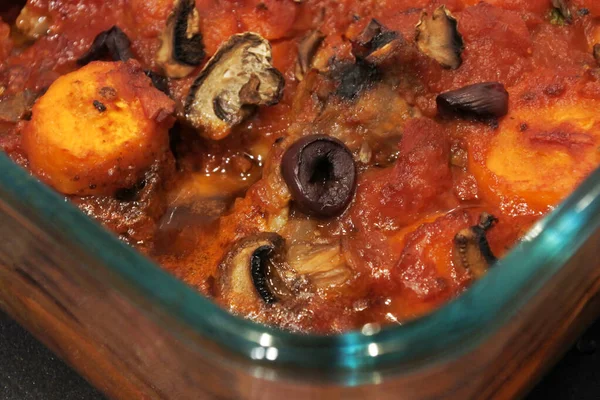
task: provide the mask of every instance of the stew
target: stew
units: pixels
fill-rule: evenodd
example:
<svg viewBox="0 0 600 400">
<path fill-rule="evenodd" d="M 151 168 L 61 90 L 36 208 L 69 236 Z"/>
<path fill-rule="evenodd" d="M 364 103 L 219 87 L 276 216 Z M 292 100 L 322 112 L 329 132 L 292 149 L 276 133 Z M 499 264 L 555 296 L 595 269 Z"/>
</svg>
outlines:
<svg viewBox="0 0 600 400">
<path fill-rule="evenodd" d="M 299 332 L 336 333 L 371 324 L 400 324 L 430 312 L 461 293 L 482 276 L 523 237 L 533 223 L 558 205 L 600 162 L 600 3 L 593 0 L 305 0 L 32 0 L 0 6 L 0 146 L 12 159 L 125 241 L 228 310 L 245 318 Z"/>
</svg>

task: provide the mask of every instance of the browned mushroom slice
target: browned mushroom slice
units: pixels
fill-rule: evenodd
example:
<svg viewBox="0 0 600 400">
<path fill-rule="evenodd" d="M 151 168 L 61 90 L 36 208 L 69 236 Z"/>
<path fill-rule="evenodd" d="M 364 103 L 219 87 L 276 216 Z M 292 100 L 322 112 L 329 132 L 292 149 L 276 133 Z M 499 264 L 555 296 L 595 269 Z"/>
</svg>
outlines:
<svg viewBox="0 0 600 400">
<path fill-rule="evenodd" d="M 217 281 L 217 298 L 239 309 L 247 310 L 256 308 L 257 305 L 262 303 L 271 304 L 288 299 L 292 299 L 299 293 L 305 289 L 307 285 L 306 279 L 297 274 L 288 264 L 285 257 L 285 241 L 280 235 L 273 233 L 261 233 L 240 240 L 234 244 L 219 266 Z"/>
<path fill-rule="evenodd" d="M 478 224 L 469 228 L 464 229 L 458 232 L 454 239 L 454 247 L 453 256 L 455 265 L 462 267 L 469 271 L 473 277 L 477 279 L 482 277 L 493 263 L 497 260 L 492 252 L 486 237 L 486 232 L 498 221 L 495 217 L 487 213 L 482 213 Z"/>
<path fill-rule="evenodd" d="M 250 116 L 262 105 L 270 106 L 279 102 L 283 93 L 284 81 L 283 75 L 271 65 L 271 44 L 258 34 L 248 32 L 243 34 L 234 35 L 220 47 L 204 68 L 193 84 L 186 99 L 185 116 L 191 125 L 198 129 L 203 136 L 216 140 L 226 137 L 230 132 L 231 128 Z"/>
<path fill-rule="evenodd" d="M 552 4 L 555 10 L 559 12 L 562 19 L 560 18 L 553 22 L 554 23 L 560 25 L 566 23 L 570 23 L 572 19 L 572 14 L 568 4 L 568 0 L 552 0 Z"/>
<path fill-rule="evenodd" d="M 200 65 L 205 56 L 205 51 L 200 30 L 199 15 L 194 0 L 175 0 L 174 7 L 167 21 L 166 27 L 161 36 L 161 46 L 157 53 L 157 62 L 163 69 L 167 76 L 174 78 L 181 78 L 190 74 L 196 66 Z"/>
<path fill-rule="evenodd" d="M 298 46 L 298 58 L 295 71 L 295 75 L 297 80 L 301 81 L 312 66 L 313 59 L 319 47 L 325 38 L 324 34 L 318 30 L 313 30 L 304 37 Z"/>
<path fill-rule="evenodd" d="M 358 58 L 363 59 L 368 62 L 374 64 L 380 64 L 392 55 L 399 46 L 404 43 L 403 37 L 397 32 L 388 29 L 375 19 L 372 19 L 359 35 L 359 36 L 352 40 L 353 48 L 353 54 Z"/>
<path fill-rule="evenodd" d="M 458 25 L 457 21 L 447 9 L 442 5 L 435 10 L 430 16 L 424 11 L 416 28 L 416 42 L 419 50 L 428 56 L 434 59 L 445 68 L 456 69 L 462 64 L 461 56 L 463 48 L 463 40 L 458 30 Z"/>
</svg>

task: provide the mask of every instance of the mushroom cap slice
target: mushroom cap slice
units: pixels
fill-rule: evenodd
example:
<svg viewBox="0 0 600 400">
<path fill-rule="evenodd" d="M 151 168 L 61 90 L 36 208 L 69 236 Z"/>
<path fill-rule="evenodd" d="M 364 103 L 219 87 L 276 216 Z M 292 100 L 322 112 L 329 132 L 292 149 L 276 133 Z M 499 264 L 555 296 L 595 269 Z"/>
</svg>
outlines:
<svg viewBox="0 0 600 400">
<path fill-rule="evenodd" d="M 369 63 L 376 65 L 380 65 L 389 58 L 391 58 L 404 43 L 404 39 L 400 33 L 387 28 L 375 19 L 371 20 L 359 35 L 355 38 L 351 40 L 353 48 L 353 53 L 358 59 L 363 59 Z"/>
<path fill-rule="evenodd" d="M 305 75 L 311 68 L 313 59 L 319 47 L 320 47 L 326 36 L 320 30 L 311 30 L 301 41 L 298 46 L 298 57 L 295 72 L 295 76 L 298 81 L 303 80 Z"/>
<path fill-rule="evenodd" d="M 454 241 L 453 261 L 455 265 L 466 269 L 474 278 L 478 279 L 484 276 L 487 272 L 491 265 L 495 263 L 497 259 L 492 252 L 485 233 L 498 221 L 495 217 L 487 213 L 482 213 L 478 224 L 469 228 L 463 229 L 456 234 Z"/>
<path fill-rule="evenodd" d="M 463 40 L 458 30 L 458 22 L 446 8 L 443 4 L 435 10 L 430 17 L 425 11 L 416 27 L 416 42 L 419 50 L 428 56 L 434 59 L 445 68 L 456 69 L 462 64 L 461 56 L 463 48 Z"/>
<path fill-rule="evenodd" d="M 238 124 L 253 114 L 259 106 L 277 104 L 283 95 L 284 77 L 271 63 L 271 45 L 267 40 L 255 33 L 248 32 L 231 36 L 227 42 L 222 45 L 208 62 L 191 87 L 185 104 L 185 118 L 193 126 L 198 129 L 203 136 L 215 140 L 222 139 L 230 133 L 232 127 Z"/>
<path fill-rule="evenodd" d="M 285 258 L 285 240 L 276 233 L 265 232 L 249 236 L 235 242 L 220 264 L 218 269 L 216 298 L 238 310 L 251 310 L 259 308 L 266 304 L 272 304 L 280 301 L 293 300 L 299 292 L 306 288 L 307 284 L 306 279 L 300 276 L 290 267 Z"/>
<path fill-rule="evenodd" d="M 181 78 L 190 74 L 196 66 L 200 65 L 205 56 L 205 51 L 200 30 L 199 15 L 194 0 L 175 0 L 173 9 L 167 21 L 166 27 L 161 36 L 161 46 L 157 53 L 157 62 L 161 65 L 167 76 L 174 78 Z"/>
</svg>

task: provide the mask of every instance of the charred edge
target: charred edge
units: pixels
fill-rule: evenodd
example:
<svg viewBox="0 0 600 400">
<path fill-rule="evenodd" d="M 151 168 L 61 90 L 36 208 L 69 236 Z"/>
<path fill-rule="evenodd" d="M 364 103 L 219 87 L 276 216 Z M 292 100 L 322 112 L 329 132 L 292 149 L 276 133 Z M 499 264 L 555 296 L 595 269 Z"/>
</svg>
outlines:
<svg viewBox="0 0 600 400">
<path fill-rule="evenodd" d="M 105 112 L 107 109 L 105 105 L 101 102 L 98 100 L 93 100 L 93 105 L 96 109 L 97 110 L 101 113 Z"/>
<path fill-rule="evenodd" d="M 488 241 L 486 237 L 486 229 L 481 228 L 480 226 L 472 227 L 477 243 L 478 247 L 480 251 L 488 266 L 492 266 L 497 260 L 497 259 L 492 252 Z"/>
<path fill-rule="evenodd" d="M 357 59 L 361 59 L 374 64 L 379 64 L 392 55 L 399 44 L 404 42 L 403 36 L 398 32 L 390 30 L 375 19 L 371 19 L 367 25 L 357 37 L 351 40 L 352 46 L 352 53 Z"/>
<path fill-rule="evenodd" d="M 359 59 L 354 63 L 349 63 L 338 66 L 333 73 L 333 77 L 335 81 L 339 82 L 335 94 L 340 97 L 347 100 L 355 100 L 362 92 L 371 87 L 375 83 L 381 80 L 382 75 L 378 68 L 374 65 L 366 62 L 363 60 Z"/>
<path fill-rule="evenodd" d="M 126 61 L 134 57 L 130 49 L 131 43 L 127 35 L 116 25 L 108 30 L 100 33 L 95 38 L 87 52 L 77 60 L 77 65 L 84 66 L 93 61 L 102 60 L 106 58 L 110 58 L 114 61 Z"/>
<path fill-rule="evenodd" d="M 154 87 L 162 92 L 168 96 L 170 96 L 170 92 L 168 84 L 168 78 L 162 75 L 150 70 L 144 71 L 145 75 L 150 78 Z"/>
</svg>

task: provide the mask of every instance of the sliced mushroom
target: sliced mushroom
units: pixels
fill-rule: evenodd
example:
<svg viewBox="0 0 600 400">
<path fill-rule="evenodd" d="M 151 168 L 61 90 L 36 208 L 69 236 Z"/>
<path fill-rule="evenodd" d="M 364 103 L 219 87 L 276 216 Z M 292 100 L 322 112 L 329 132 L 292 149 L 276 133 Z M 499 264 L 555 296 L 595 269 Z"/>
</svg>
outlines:
<svg viewBox="0 0 600 400">
<path fill-rule="evenodd" d="M 555 10 L 559 11 L 561 19 L 559 18 L 555 20 L 554 24 L 563 25 L 565 22 L 569 24 L 572 20 L 572 14 L 569 7 L 569 0 L 552 0 L 552 4 Z"/>
<path fill-rule="evenodd" d="M 325 38 L 324 34 L 318 30 L 313 30 L 304 37 L 298 46 L 298 58 L 295 70 L 295 75 L 298 81 L 303 80 L 304 76 L 311 68 L 313 59 L 318 49 Z"/>
<path fill-rule="evenodd" d="M 250 116 L 262 105 L 270 106 L 278 103 L 283 93 L 284 81 L 283 75 L 271 65 L 271 44 L 258 34 L 248 32 L 243 34 L 234 35 L 218 49 L 214 56 L 210 59 L 190 89 L 185 106 L 185 118 L 205 137 L 216 140 L 224 138 L 230 133 L 231 128 Z"/>
<path fill-rule="evenodd" d="M 157 62 L 163 69 L 167 76 L 174 78 L 181 78 L 190 74 L 196 66 L 200 65 L 205 56 L 205 52 L 200 29 L 199 16 L 198 11 L 195 6 L 195 0 L 175 0 L 174 7 L 167 21 L 166 27 L 161 36 L 161 46 L 157 53 Z"/>
<path fill-rule="evenodd" d="M 508 110 L 508 93 L 503 84 L 496 82 L 484 82 L 464 87 L 460 89 L 449 91 L 441 94 L 437 96 L 436 100 L 438 112 L 443 115 L 450 115 L 465 118 L 498 118 L 507 114 Z"/>
<path fill-rule="evenodd" d="M 294 271 L 286 261 L 285 252 L 285 241 L 280 235 L 273 233 L 261 233 L 240 240 L 235 243 L 219 265 L 217 281 L 217 297 L 240 309 L 247 309 L 254 308 L 258 301 L 268 304 L 295 298 L 299 293 L 306 290 L 308 286 L 307 280 Z"/>
<path fill-rule="evenodd" d="M 403 37 L 397 32 L 388 29 L 375 19 L 372 19 L 359 35 L 359 36 L 352 40 L 353 50 L 353 54 L 358 58 L 363 59 L 368 62 L 377 65 L 389 58 L 400 45 L 404 43 Z"/>
<path fill-rule="evenodd" d="M 131 43 L 127 35 L 116 25 L 108 30 L 102 32 L 96 36 L 92 44 L 86 53 L 76 61 L 79 65 L 83 66 L 93 61 L 102 60 L 108 58 L 114 61 L 126 61 L 134 57 L 130 49 Z"/>
<path fill-rule="evenodd" d="M 462 37 L 458 30 L 458 22 L 446 8 L 443 4 L 435 10 L 430 17 L 425 11 L 416 27 L 416 42 L 419 50 L 439 63 L 446 68 L 455 69 L 459 68 L 462 63 L 461 55 L 464 46 Z"/>
<path fill-rule="evenodd" d="M 487 271 L 491 265 L 498 261 L 492 252 L 486 237 L 486 233 L 498 220 L 493 216 L 487 213 L 482 213 L 478 224 L 469 228 L 459 231 L 454 239 L 454 247 L 453 256 L 455 265 L 463 267 L 467 270 L 477 279 L 481 278 Z"/>
</svg>

